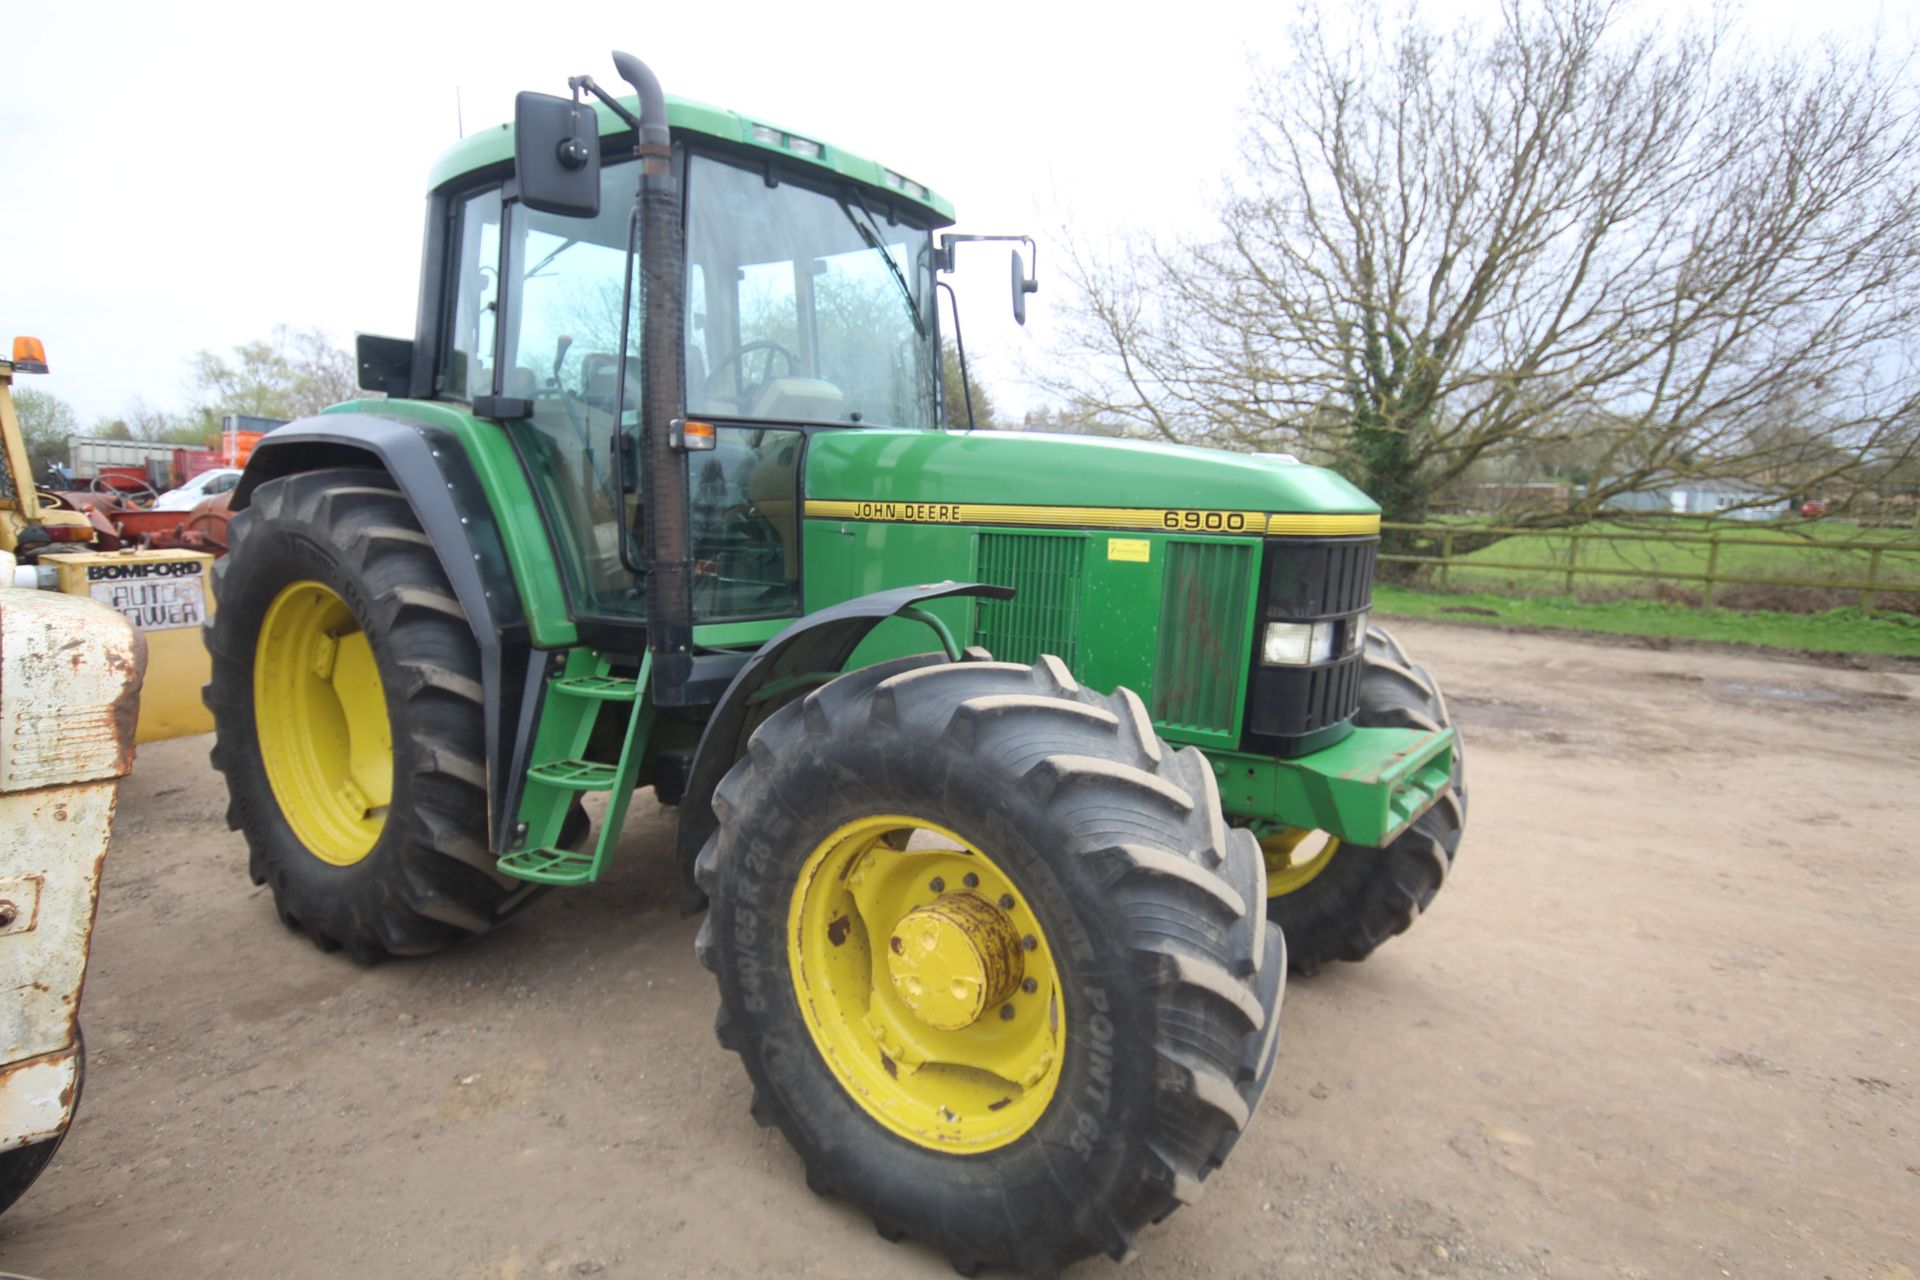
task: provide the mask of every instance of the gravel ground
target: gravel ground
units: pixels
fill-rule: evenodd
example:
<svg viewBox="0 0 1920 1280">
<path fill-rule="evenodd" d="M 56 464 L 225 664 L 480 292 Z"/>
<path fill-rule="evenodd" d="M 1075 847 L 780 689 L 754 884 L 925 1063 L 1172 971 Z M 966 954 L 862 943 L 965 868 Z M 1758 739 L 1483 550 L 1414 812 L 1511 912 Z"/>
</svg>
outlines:
<svg viewBox="0 0 1920 1280">
<path fill-rule="evenodd" d="M 1920 674 L 1406 623 L 1400 635 L 1442 681 L 1468 739 L 1474 811 L 1458 870 L 1426 919 L 1371 960 L 1291 985 L 1280 1064 L 1257 1122 L 1200 1204 L 1147 1231 L 1132 1276 L 1758 1276 L 1913 1280 L 1920 1267 L 1920 1063 Z M 0 1267 L 52 1279 L 203 1277 L 952 1274 L 927 1250 L 884 1244 L 857 1213 L 807 1193 L 794 1155 L 747 1117 L 744 1074 L 712 1040 L 713 984 L 693 961 L 694 923 L 673 914 L 668 813 L 640 798 L 609 882 L 553 896 L 501 933 L 432 960 L 358 968 L 280 928 L 265 893 L 250 887 L 203 739 L 146 747 L 122 795 L 84 1008 L 92 1068 L 74 1133 L 42 1181 L 0 1221 Z"/>
</svg>

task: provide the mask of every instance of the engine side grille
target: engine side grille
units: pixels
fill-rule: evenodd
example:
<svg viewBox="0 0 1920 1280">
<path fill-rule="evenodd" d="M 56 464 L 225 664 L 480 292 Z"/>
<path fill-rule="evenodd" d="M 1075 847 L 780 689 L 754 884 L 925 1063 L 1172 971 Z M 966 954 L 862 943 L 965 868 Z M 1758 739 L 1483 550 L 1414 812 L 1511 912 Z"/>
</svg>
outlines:
<svg viewBox="0 0 1920 1280">
<path fill-rule="evenodd" d="M 997 660 L 1029 664 L 1049 652 L 1074 669 L 1077 657 L 1081 582 L 1087 536 L 1080 533 L 1040 533 L 984 532 L 978 535 L 978 574 L 981 581 L 1014 588 L 1017 596 L 1009 601 L 978 600 L 975 629 L 976 641 L 990 650 Z"/>
<path fill-rule="evenodd" d="M 1150 709 L 1153 720 L 1165 726 L 1226 733 L 1234 729 L 1239 677 L 1244 663 L 1248 617 L 1248 577 L 1254 562 L 1252 545 L 1172 541 L 1166 545 L 1165 573 L 1157 633 L 1158 643 Z"/>
</svg>

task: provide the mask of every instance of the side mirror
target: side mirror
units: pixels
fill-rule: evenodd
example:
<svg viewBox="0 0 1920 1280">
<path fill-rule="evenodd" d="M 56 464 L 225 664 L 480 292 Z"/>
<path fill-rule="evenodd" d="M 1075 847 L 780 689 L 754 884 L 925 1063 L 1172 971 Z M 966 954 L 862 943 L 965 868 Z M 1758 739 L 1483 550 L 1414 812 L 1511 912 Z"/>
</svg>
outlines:
<svg viewBox="0 0 1920 1280">
<path fill-rule="evenodd" d="M 1026 319 L 1026 297 L 1038 291 L 1038 280 L 1027 275 L 1020 251 L 1016 248 L 1011 254 L 1012 300 L 1013 313 L 1017 323 L 1024 326 Z"/>
<path fill-rule="evenodd" d="M 379 392 L 394 398 L 404 398 L 409 394 L 414 345 L 411 340 L 359 333 L 356 337 L 356 362 L 359 389 Z"/>
<path fill-rule="evenodd" d="M 599 213 L 600 157 L 597 116 L 591 107 L 572 99 L 521 91 L 515 102 L 515 160 L 520 202 L 536 211 L 570 217 L 594 217 Z"/>
</svg>

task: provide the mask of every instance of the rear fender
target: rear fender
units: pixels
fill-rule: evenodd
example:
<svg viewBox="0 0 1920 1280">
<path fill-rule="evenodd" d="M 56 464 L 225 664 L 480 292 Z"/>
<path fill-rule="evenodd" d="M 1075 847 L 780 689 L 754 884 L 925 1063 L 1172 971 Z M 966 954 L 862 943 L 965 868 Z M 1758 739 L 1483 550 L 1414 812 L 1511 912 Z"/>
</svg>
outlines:
<svg viewBox="0 0 1920 1280">
<path fill-rule="evenodd" d="M 681 802 L 677 842 L 680 906 L 687 915 L 704 908 L 707 899 L 693 879 L 693 862 L 718 825 L 711 799 L 720 781 L 745 752 L 753 731 L 779 708 L 827 682 L 805 680 L 809 674 L 839 672 L 857 647 L 877 625 L 927 601 L 963 596 L 1008 600 L 1015 593 L 1009 588 L 987 584 L 947 582 L 885 590 L 833 605 L 802 617 L 764 644 L 732 680 L 708 721 L 698 745 Z M 755 698 L 764 688 L 773 696 Z"/>
</svg>

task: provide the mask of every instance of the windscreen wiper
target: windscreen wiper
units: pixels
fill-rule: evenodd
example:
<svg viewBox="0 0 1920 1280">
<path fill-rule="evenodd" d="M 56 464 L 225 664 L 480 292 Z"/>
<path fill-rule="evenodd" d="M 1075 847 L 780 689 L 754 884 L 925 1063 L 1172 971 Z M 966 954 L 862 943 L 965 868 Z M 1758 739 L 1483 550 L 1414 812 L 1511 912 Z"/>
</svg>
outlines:
<svg viewBox="0 0 1920 1280">
<path fill-rule="evenodd" d="M 904 274 L 879 234 L 877 221 L 857 188 L 848 188 L 850 193 L 867 219 L 865 223 L 856 217 L 844 198 L 838 202 L 843 211 L 868 247 L 879 254 L 889 269 L 904 301 L 918 337 L 925 339 L 927 335 L 924 322 L 917 309 L 916 300 Z"/>
<path fill-rule="evenodd" d="M 523 279 L 529 279 L 537 276 L 539 272 L 554 261 L 559 255 L 580 242 L 579 240 L 570 238 L 565 240 L 557 247 L 540 260 L 536 265 L 524 274 Z"/>
</svg>

